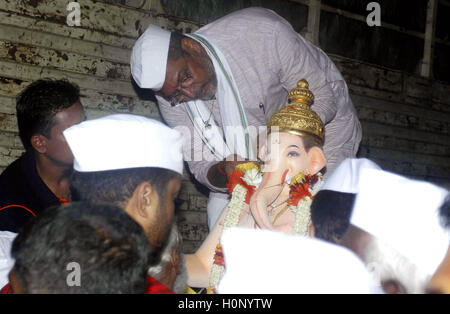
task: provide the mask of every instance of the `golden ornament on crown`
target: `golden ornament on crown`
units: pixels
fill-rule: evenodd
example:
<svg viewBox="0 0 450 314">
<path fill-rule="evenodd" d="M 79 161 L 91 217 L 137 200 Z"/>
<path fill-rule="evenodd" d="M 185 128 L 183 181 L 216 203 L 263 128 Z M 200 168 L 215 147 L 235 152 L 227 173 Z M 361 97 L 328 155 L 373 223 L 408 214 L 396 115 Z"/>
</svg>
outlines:
<svg viewBox="0 0 450 314">
<path fill-rule="evenodd" d="M 273 114 L 268 123 L 269 133 L 277 127 L 279 132 L 286 132 L 309 138 L 317 142 L 318 144 L 323 145 L 324 139 L 324 127 L 320 118 L 310 107 L 314 100 L 314 94 L 308 89 L 309 85 L 305 78 L 297 82 L 297 88 L 292 89 L 288 94 L 289 104 Z"/>
</svg>

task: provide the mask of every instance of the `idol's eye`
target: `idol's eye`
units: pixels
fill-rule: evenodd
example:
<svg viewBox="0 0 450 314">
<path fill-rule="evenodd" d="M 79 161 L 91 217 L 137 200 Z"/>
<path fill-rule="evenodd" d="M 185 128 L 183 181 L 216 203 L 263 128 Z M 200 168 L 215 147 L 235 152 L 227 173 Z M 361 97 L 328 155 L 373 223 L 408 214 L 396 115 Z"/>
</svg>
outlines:
<svg viewBox="0 0 450 314">
<path fill-rule="evenodd" d="M 287 156 L 290 157 L 299 157 L 300 155 L 300 154 L 294 151 L 292 151 L 288 153 Z"/>
</svg>

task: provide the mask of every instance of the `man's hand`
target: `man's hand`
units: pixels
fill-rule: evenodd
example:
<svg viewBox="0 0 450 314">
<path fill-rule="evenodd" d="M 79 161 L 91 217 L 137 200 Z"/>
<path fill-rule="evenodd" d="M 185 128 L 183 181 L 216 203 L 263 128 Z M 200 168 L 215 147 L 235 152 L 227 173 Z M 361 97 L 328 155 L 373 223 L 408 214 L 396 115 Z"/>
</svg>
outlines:
<svg viewBox="0 0 450 314">
<path fill-rule="evenodd" d="M 210 183 L 215 186 L 219 188 L 226 188 L 226 185 L 228 182 L 229 175 L 234 171 L 236 166 L 240 164 L 248 162 L 248 159 L 245 159 L 235 154 L 229 155 L 226 159 L 221 161 L 217 164 L 213 165 L 209 170 L 207 176 Z"/>
<path fill-rule="evenodd" d="M 227 174 L 227 177 L 234 171 L 237 165 L 241 164 L 246 163 L 250 160 L 247 159 L 244 159 L 241 157 L 235 154 L 228 156 L 226 159 L 220 162 L 221 169 Z"/>
</svg>

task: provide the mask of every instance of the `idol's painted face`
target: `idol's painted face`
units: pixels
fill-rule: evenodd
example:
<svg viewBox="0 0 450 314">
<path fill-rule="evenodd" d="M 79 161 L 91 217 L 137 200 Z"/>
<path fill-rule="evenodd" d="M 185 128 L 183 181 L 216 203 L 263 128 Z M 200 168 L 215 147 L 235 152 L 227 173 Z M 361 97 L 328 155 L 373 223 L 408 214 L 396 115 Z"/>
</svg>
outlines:
<svg viewBox="0 0 450 314">
<path fill-rule="evenodd" d="M 185 46 L 185 56 L 179 58 L 175 60 L 169 58 L 167 64 L 165 81 L 161 90 L 155 93 L 168 101 L 173 105 L 183 102 L 199 99 L 204 100 L 210 100 L 215 96 L 217 81 L 213 65 L 209 57 L 205 54 L 190 54 L 191 49 L 189 45 Z M 183 40 L 193 41 L 189 38 Z"/>
<path fill-rule="evenodd" d="M 273 227 L 268 215 L 267 207 L 274 204 L 276 199 L 282 195 L 288 195 L 290 189 L 288 184 L 292 178 L 301 173 L 305 175 L 314 175 L 322 169 L 326 163 L 326 160 L 322 150 L 319 147 L 313 146 L 306 151 L 303 138 L 297 135 L 285 132 L 271 132 L 267 139 L 268 144 L 261 147 L 261 153 L 259 157 L 264 163 L 262 181 L 250 200 L 250 209 L 255 221 L 260 228 L 272 229 Z"/>
<path fill-rule="evenodd" d="M 291 171 L 290 175 L 293 176 L 301 172 L 305 172 L 309 165 L 309 157 L 304 146 L 303 139 L 299 136 L 284 132 L 275 132 L 268 135 L 267 144 L 262 148 L 259 158 L 265 162 L 264 169 L 265 172 L 275 172 L 284 171 L 288 169 Z"/>
</svg>

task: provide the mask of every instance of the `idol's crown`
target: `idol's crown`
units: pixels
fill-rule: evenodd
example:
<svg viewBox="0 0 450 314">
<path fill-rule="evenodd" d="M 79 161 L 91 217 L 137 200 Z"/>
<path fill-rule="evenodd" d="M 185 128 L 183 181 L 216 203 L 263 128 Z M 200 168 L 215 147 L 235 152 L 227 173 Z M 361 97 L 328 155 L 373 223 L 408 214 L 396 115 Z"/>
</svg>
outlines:
<svg viewBox="0 0 450 314">
<path fill-rule="evenodd" d="M 308 89 L 309 85 L 304 78 L 297 83 L 297 87 L 291 90 L 288 95 L 289 102 L 288 105 L 282 108 L 273 114 L 268 123 L 269 132 L 274 131 L 278 127 L 279 132 L 286 132 L 295 134 L 304 137 L 308 137 L 316 142 L 320 145 L 323 145 L 324 139 L 324 127 L 320 118 L 310 107 L 314 100 L 314 94 Z"/>
</svg>

